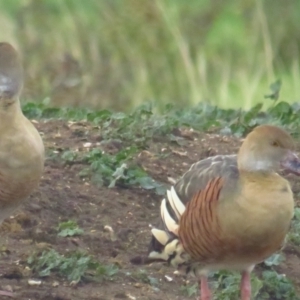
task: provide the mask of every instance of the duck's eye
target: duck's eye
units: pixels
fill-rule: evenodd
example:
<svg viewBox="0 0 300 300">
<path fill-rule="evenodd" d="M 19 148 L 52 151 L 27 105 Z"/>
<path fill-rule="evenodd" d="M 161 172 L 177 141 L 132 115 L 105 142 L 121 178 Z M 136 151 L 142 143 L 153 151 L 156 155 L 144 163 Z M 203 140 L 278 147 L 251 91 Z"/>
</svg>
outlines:
<svg viewBox="0 0 300 300">
<path fill-rule="evenodd" d="M 279 147 L 279 143 L 277 141 L 273 141 L 272 144 L 272 146 L 277 147 Z"/>
</svg>

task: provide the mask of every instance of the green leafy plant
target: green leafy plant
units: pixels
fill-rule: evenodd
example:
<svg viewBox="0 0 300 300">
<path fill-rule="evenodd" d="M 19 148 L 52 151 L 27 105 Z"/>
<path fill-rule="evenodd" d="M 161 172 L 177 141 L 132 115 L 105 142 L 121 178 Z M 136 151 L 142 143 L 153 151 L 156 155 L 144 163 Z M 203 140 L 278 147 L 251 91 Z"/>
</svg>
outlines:
<svg viewBox="0 0 300 300">
<path fill-rule="evenodd" d="M 78 153 L 70 150 L 66 150 L 68 151 L 64 151 L 61 156 L 61 158 L 65 161 L 69 163 L 71 163 L 75 161 L 78 155 Z"/>
<path fill-rule="evenodd" d="M 262 272 L 261 279 L 254 274 L 251 275 L 251 282 L 253 299 L 265 300 L 270 299 L 278 300 L 285 299 L 291 299 L 295 300 L 300 299 L 297 295 L 295 288 L 289 279 L 273 270 L 267 270 Z M 211 284 L 214 291 L 214 300 L 226 300 L 239 299 L 240 291 L 240 282 L 241 278 L 240 274 L 226 271 L 219 271 L 211 274 L 210 278 Z M 198 293 L 198 285 L 196 284 L 183 286 L 181 288 L 182 292 L 189 297 L 194 296 Z"/>
<path fill-rule="evenodd" d="M 264 264 L 269 267 L 281 265 L 279 264 L 285 260 L 284 255 L 280 253 L 276 253 L 272 255 L 264 261 Z"/>
<path fill-rule="evenodd" d="M 66 277 L 70 281 L 78 282 L 85 278 L 89 278 L 108 279 L 115 275 L 119 270 L 113 265 L 104 265 L 98 262 L 92 257 L 85 253 L 79 252 L 71 252 L 65 255 L 59 254 L 56 250 L 51 249 L 51 250 L 42 252 L 40 255 L 36 254 L 31 255 L 28 259 L 27 262 L 34 272 L 37 272 L 39 276 L 44 277 L 49 276 L 52 272 L 56 272 L 60 275 Z"/>
<path fill-rule="evenodd" d="M 294 217 L 292 223 L 291 229 L 288 235 L 288 239 L 293 243 L 298 246 L 300 246 L 300 209 L 298 206 L 294 211 Z"/>
<path fill-rule="evenodd" d="M 214 289 L 216 290 L 214 297 L 214 299 L 222 300 L 226 300 L 239 299 L 241 275 L 237 273 L 225 271 L 218 271 L 220 272 L 215 272 L 212 276 Z M 258 277 L 251 273 L 251 279 L 252 293 L 254 300 L 262 286 L 261 280 L 257 278 Z"/>
<path fill-rule="evenodd" d="M 209 277 L 210 284 L 214 292 L 213 294 L 215 300 L 226 300 L 239 299 L 240 289 L 240 282 L 241 278 L 240 274 L 226 271 L 220 271 L 212 273 Z M 181 291 L 186 295 L 190 297 L 197 295 L 199 291 L 199 287 L 197 283 L 192 285 L 187 285 L 181 286 Z M 252 293 L 255 299 L 263 285 L 261 280 L 257 278 L 253 273 L 251 276 Z"/>
<path fill-rule="evenodd" d="M 58 236 L 62 237 L 66 237 L 71 236 L 80 235 L 84 233 L 84 231 L 80 228 L 79 227 L 75 221 L 70 220 L 68 221 L 59 223 L 58 228 Z"/>
<path fill-rule="evenodd" d="M 93 149 L 88 153 L 83 156 L 82 160 L 91 166 L 81 172 L 81 176 L 87 176 L 91 171 L 97 183 L 107 186 L 111 188 L 117 186 L 125 187 L 137 185 L 145 189 L 153 189 L 159 194 L 163 194 L 165 190 L 164 186 L 158 183 L 153 179 L 140 167 L 131 163 L 133 155 L 137 153 L 137 147 L 128 147 L 114 154 L 109 154 L 105 153 L 99 149 Z"/>
<path fill-rule="evenodd" d="M 197 295 L 199 289 L 199 285 L 198 284 L 194 284 L 192 285 L 183 285 L 180 287 L 180 291 L 184 294 L 182 295 L 188 295 L 186 296 L 191 297 Z"/>
<path fill-rule="evenodd" d="M 285 275 L 279 274 L 276 272 L 267 270 L 262 273 L 263 286 L 259 294 L 259 299 L 275 299 L 273 300 L 288 299 L 298 300 L 300 299 L 297 295 L 295 288 L 293 284 Z"/>
<path fill-rule="evenodd" d="M 94 123 L 101 127 L 101 132 L 103 140 L 118 140 L 124 144 L 125 152 L 129 149 L 146 149 L 149 141 L 153 141 L 155 137 L 162 137 L 166 141 L 174 141 L 178 142 L 180 137 L 174 136 L 173 131 L 178 128 L 186 127 L 204 131 L 212 129 L 217 130 L 225 134 L 234 134 L 238 136 L 242 136 L 249 132 L 255 126 L 266 123 L 284 126 L 293 133 L 299 132 L 300 122 L 300 106 L 298 103 L 290 104 L 284 101 L 279 101 L 279 97 L 282 84 L 280 79 L 270 85 L 271 94 L 265 96 L 273 101 L 270 104 L 261 102 L 247 110 L 224 109 L 202 102 L 192 107 L 187 106 L 183 108 L 168 104 L 161 108 L 158 114 L 157 108 L 150 103 L 146 103 L 139 106 L 130 113 L 118 112 L 114 112 L 107 110 L 94 111 L 85 109 L 63 108 L 60 109 L 48 107 L 45 103 L 27 103 L 23 105 L 23 111 L 28 117 L 47 118 L 62 118 L 70 120 L 84 120 Z M 63 157 L 68 161 L 74 159 L 76 155 L 74 153 L 66 152 Z"/>
<path fill-rule="evenodd" d="M 142 269 L 136 271 L 127 273 L 126 275 L 131 277 L 134 281 L 142 282 L 148 284 L 152 286 L 156 286 L 158 285 L 158 281 L 157 279 L 153 277 L 148 275 L 146 270 Z"/>
</svg>

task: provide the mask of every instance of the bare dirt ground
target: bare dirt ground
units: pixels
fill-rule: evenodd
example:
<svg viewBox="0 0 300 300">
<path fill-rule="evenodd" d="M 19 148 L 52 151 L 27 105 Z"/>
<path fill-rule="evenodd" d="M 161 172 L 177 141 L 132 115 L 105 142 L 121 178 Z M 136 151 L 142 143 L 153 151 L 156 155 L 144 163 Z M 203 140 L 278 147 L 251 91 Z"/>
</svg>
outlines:
<svg viewBox="0 0 300 300">
<path fill-rule="evenodd" d="M 101 130 L 86 123 L 73 123 L 61 121 L 41 121 L 35 124 L 43 136 L 48 155 L 44 174 L 39 190 L 34 193 L 11 218 L 1 225 L 1 273 L 0 288 L 13 291 L 16 299 L 33 300 L 81 300 L 142 299 L 149 300 L 188 299 L 179 288 L 186 283 L 186 278 L 173 274 L 174 269 L 159 264 L 142 267 L 148 275 L 158 280 L 158 284 L 154 287 L 144 280 L 139 267 L 130 264 L 129 259 L 135 256 L 146 252 L 150 235 L 149 224 L 155 224 L 158 217 L 161 197 L 150 191 L 134 188 L 111 188 L 101 187 L 79 177 L 78 172 L 87 166 L 80 164 L 66 165 L 55 152 L 78 149 L 84 151 L 85 142 L 91 142 L 94 148 L 101 139 Z M 202 158 L 220 153 L 225 154 L 235 153 L 241 142 L 238 138 L 221 136 L 213 133 L 195 133 L 184 134 L 184 145 L 168 144 L 160 140 L 154 141 L 148 149 L 141 152 L 136 159 L 154 179 L 168 184 L 168 177 L 177 178 L 189 168 L 190 164 Z M 101 262 L 118 264 L 120 270 L 112 279 L 99 282 L 86 281 L 73 285 L 65 279 L 57 275 L 42 278 L 41 285 L 29 285 L 28 280 L 39 278 L 27 266 L 27 257 L 34 252 L 52 248 L 61 253 L 77 249 L 84 250 Z M 300 287 L 300 250 L 289 244 L 285 251 L 287 259 L 278 269 L 294 281 Z M 85 233 L 81 236 L 69 238 L 58 237 L 56 228 L 59 223 L 70 219 L 76 220 Z M 292 176 L 291 181 L 299 206 L 300 184 Z M 113 241 L 104 229 L 104 225 L 110 225 L 116 232 L 117 240 Z M 0 299 L 10 299 L 1 295 Z M 110 144 L 111 152 L 115 146 Z M 165 275 L 171 276 L 171 282 Z M 195 279 L 188 278 L 191 283 Z"/>
</svg>

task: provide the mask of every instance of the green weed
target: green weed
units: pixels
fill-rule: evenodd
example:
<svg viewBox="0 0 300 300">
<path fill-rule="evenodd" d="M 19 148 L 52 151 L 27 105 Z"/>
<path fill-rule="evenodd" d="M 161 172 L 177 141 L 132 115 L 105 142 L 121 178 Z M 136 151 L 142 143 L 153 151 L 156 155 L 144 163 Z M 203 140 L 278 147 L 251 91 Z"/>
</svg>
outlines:
<svg viewBox="0 0 300 300">
<path fill-rule="evenodd" d="M 70 281 L 78 282 L 83 279 L 109 279 L 117 273 L 118 269 L 113 265 L 104 265 L 98 262 L 92 257 L 84 253 L 80 252 L 72 252 L 65 255 L 59 254 L 56 250 L 51 249 L 51 250 L 42 252 L 40 255 L 34 254 L 28 258 L 27 262 L 34 272 L 37 272 L 40 277 L 45 277 L 49 276 L 53 272 L 57 273 L 61 276 L 66 277 Z"/>
<path fill-rule="evenodd" d="M 240 274 L 230 272 L 226 271 L 219 271 L 214 274 L 212 278 L 213 278 L 213 286 L 216 291 L 214 297 L 214 299 L 222 300 L 226 300 L 239 299 L 240 287 L 240 282 L 241 278 Z M 254 274 L 251 274 L 251 279 L 252 293 L 254 300 L 257 295 L 263 284 Z"/>
<path fill-rule="evenodd" d="M 84 154 L 78 152 L 74 152 L 69 150 L 62 153 L 62 159 L 69 163 L 81 162 L 89 166 L 80 171 L 79 175 L 82 177 L 91 177 L 95 183 L 112 188 L 116 186 L 125 188 L 131 186 L 138 186 L 144 189 L 153 190 L 159 195 L 163 195 L 165 192 L 165 186 L 162 184 L 157 182 L 151 177 L 139 166 L 133 163 L 133 156 L 138 153 L 138 148 L 134 146 L 130 147 L 127 147 L 114 154 L 110 154 L 106 153 L 100 149 L 95 148 Z"/>
<path fill-rule="evenodd" d="M 64 151 L 61 156 L 62 160 L 63 160 L 68 163 L 71 163 L 75 161 L 78 156 L 78 152 L 70 151 L 72 150 L 66 150 L 68 151 Z"/>
<path fill-rule="evenodd" d="M 41 102 L 27 102 L 22 105 L 22 110 L 25 115 L 30 119 L 36 119 L 34 118 L 41 119 L 41 118 L 48 119 L 59 119 L 76 120 L 76 121 L 88 119 L 89 114 L 92 113 L 91 110 L 82 108 L 71 108 L 67 107 L 63 108 L 50 107 L 48 101 L 43 101 Z"/>
<path fill-rule="evenodd" d="M 295 288 L 293 284 L 285 275 L 279 274 L 276 272 L 267 270 L 262 273 L 262 276 L 263 286 L 259 294 L 259 299 L 267 299 L 265 300 L 272 299 L 276 300 L 283 299 L 299 300 L 300 299 L 296 292 Z"/>
<path fill-rule="evenodd" d="M 294 244 L 298 246 L 300 246 L 300 208 L 295 208 L 294 213 L 294 217 L 292 223 L 291 229 L 288 235 L 288 239 Z"/>
<path fill-rule="evenodd" d="M 66 237 L 71 236 L 80 235 L 84 233 L 84 231 L 80 228 L 79 227 L 75 221 L 70 220 L 68 221 L 59 223 L 58 228 L 58 236 L 62 237 Z"/>
<path fill-rule="evenodd" d="M 224 109 L 205 103 L 199 103 L 193 107 L 179 108 L 170 104 L 166 105 L 158 114 L 156 107 L 149 103 L 144 104 L 138 107 L 132 113 L 114 112 L 108 110 L 96 111 L 90 111 L 86 109 L 54 108 L 50 108 L 45 104 L 38 104 L 28 103 L 23 106 L 23 110 L 26 116 L 33 118 L 61 118 L 71 120 L 85 120 L 93 123 L 100 127 L 103 140 L 118 140 L 128 146 L 123 152 L 132 152 L 147 148 L 148 142 L 159 136 L 163 137 L 165 141 L 180 143 L 180 138 L 173 135 L 173 129 L 186 127 L 205 131 L 211 129 L 218 130 L 224 134 L 234 134 L 238 136 L 242 136 L 249 132 L 253 127 L 266 123 L 283 126 L 297 136 L 299 131 L 300 123 L 300 107 L 299 103 L 290 104 L 284 101 L 279 101 L 279 94 L 281 90 L 281 81 L 277 81 L 270 85 L 270 94 L 266 96 L 273 102 L 268 101 L 268 108 L 264 110 L 264 103 L 260 103 L 246 111 L 242 110 Z M 65 153 L 66 160 L 73 159 L 76 154 L 72 153 Z M 124 155 L 122 151 L 119 155 Z"/>
<path fill-rule="evenodd" d="M 280 79 L 270 85 L 270 93 L 264 97 L 272 100 L 266 100 L 268 108 L 264 109 L 265 103 L 261 102 L 248 110 L 242 110 L 224 109 L 205 103 L 199 103 L 192 107 L 187 106 L 183 108 L 169 104 L 165 105 L 158 114 L 157 107 L 150 103 L 146 103 L 134 109 L 131 113 L 117 112 L 113 112 L 108 110 L 92 111 L 87 109 L 55 108 L 51 108 L 45 103 L 28 103 L 23 105 L 23 110 L 26 116 L 30 118 L 60 118 L 77 121 L 80 120 L 85 120 L 100 126 L 103 140 L 119 140 L 132 148 L 142 149 L 147 148 L 147 143 L 156 136 L 163 136 L 165 140 L 170 142 L 179 140 L 172 133 L 175 128 L 186 127 L 199 130 L 218 129 L 224 134 L 234 134 L 240 136 L 245 134 L 254 127 L 261 124 L 267 123 L 279 125 L 286 127 L 292 131 L 296 132 L 300 126 L 300 106 L 298 103 L 290 104 L 284 101 L 278 101 L 282 86 Z"/>
<path fill-rule="evenodd" d="M 148 275 L 146 270 L 142 269 L 132 272 L 128 272 L 126 275 L 131 277 L 134 281 L 140 282 L 148 284 L 152 286 L 156 286 L 158 285 L 158 281 L 157 279 L 153 277 Z"/>
<path fill-rule="evenodd" d="M 278 300 L 288 299 L 299 300 L 295 288 L 289 279 L 273 270 L 267 270 L 262 273 L 261 278 L 259 278 L 254 274 L 251 275 L 252 299 L 265 300 L 269 299 Z M 240 291 L 240 282 L 241 278 L 240 274 L 226 271 L 220 271 L 210 275 L 210 284 L 214 292 L 214 300 L 226 300 L 239 299 Z M 190 297 L 197 295 L 199 286 L 195 283 L 194 285 L 181 286 L 181 291 L 186 295 Z"/>
<path fill-rule="evenodd" d="M 94 149 L 83 156 L 83 161 L 88 163 L 90 166 L 87 171 L 86 169 L 80 174 L 83 176 L 91 171 L 93 173 L 93 177 L 96 182 L 102 184 L 111 188 L 116 186 L 125 187 L 137 185 L 145 189 L 154 189 L 159 194 L 163 194 L 165 191 L 163 185 L 158 183 L 153 179 L 140 167 L 131 163 L 132 156 L 137 153 L 137 147 L 130 147 L 122 150 L 115 154 L 107 154 L 98 149 Z"/>
<path fill-rule="evenodd" d="M 285 260 L 285 258 L 282 253 L 276 253 L 272 255 L 264 261 L 264 264 L 268 267 L 277 266 Z"/>
<path fill-rule="evenodd" d="M 197 294 L 199 290 L 199 286 L 198 284 L 195 284 L 191 285 L 183 285 L 180 287 L 180 291 L 185 295 L 189 297 L 191 297 L 197 295 Z"/>
</svg>

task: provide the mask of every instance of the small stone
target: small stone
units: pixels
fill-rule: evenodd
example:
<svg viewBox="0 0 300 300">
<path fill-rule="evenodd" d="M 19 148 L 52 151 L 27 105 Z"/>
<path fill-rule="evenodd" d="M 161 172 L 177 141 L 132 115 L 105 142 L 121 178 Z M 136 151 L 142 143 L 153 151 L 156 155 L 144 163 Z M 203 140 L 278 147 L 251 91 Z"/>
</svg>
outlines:
<svg viewBox="0 0 300 300">
<path fill-rule="evenodd" d="M 165 279 L 169 282 L 173 281 L 173 278 L 167 275 L 165 275 Z"/>
<path fill-rule="evenodd" d="M 41 280 L 29 279 L 28 282 L 29 285 L 32 286 L 37 286 L 41 285 L 42 281 Z"/>
<path fill-rule="evenodd" d="M 52 284 L 53 287 L 55 287 L 59 286 L 59 282 L 58 281 L 54 281 Z"/>
</svg>

